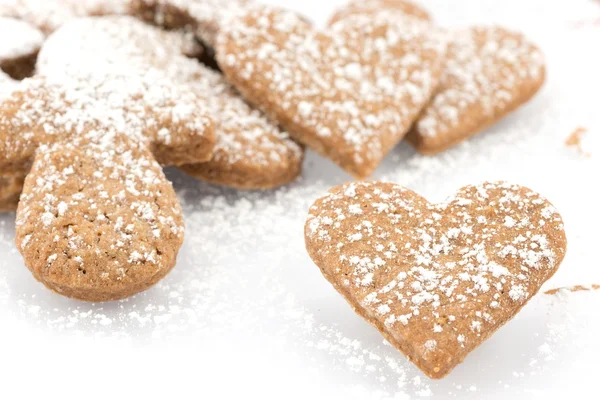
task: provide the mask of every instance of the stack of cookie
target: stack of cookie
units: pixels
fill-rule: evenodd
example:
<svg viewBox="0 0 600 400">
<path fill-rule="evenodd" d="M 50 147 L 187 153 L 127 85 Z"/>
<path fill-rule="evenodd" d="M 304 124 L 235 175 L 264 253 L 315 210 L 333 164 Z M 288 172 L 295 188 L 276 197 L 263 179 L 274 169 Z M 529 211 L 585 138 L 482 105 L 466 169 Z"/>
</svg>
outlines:
<svg viewBox="0 0 600 400">
<path fill-rule="evenodd" d="M 181 210 L 175 195 L 160 166 L 173 165 L 197 179 L 238 189 L 270 189 L 293 181 L 300 175 L 305 146 L 327 157 L 357 178 L 369 177 L 389 151 L 405 137 L 423 154 L 437 153 L 484 129 L 530 98 L 545 80 L 541 52 L 521 35 L 498 27 L 476 27 L 451 33 L 433 25 L 427 12 L 414 4 L 399 0 L 355 1 L 335 14 L 326 30 L 316 30 L 305 18 L 291 11 L 242 0 L 131 0 L 126 2 L 13 0 L 0 7 L 0 30 L 29 32 L 11 36 L 10 51 L 0 51 L 0 67 L 13 77 L 0 76 L 0 209 L 17 209 L 17 245 L 34 276 L 54 291 L 82 300 L 97 301 L 120 299 L 148 288 L 171 270 L 184 237 Z M 220 72 L 197 60 L 215 60 Z M 20 82 L 14 81 L 31 75 L 36 54 L 35 75 Z"/>
</svg>

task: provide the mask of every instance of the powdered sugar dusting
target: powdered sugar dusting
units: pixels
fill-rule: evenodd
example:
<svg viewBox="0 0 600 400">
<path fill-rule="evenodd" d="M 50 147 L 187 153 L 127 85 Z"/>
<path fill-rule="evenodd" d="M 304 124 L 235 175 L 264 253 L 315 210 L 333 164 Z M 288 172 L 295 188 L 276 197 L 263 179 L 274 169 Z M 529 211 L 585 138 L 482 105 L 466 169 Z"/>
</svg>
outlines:
<svg viewBox="0 0 600 400">
<path fill-rule="evenodd" d="M 181 55 L 185 42 L 181 35 L 166 33 L 129 17 L 104 17 L 83 19 L 70 23 L 50 38 L 40 53 L 39 72 L 45 75 L 61 77 L 65 74 L 77 74 L 91 70 L 101 74 L 110 71 L 135 73 L 150 68 L 165 79 L 178 82 L 193 91 L 198 100 L 196 104 L 212 118 L 217 139 L 214 157 L 201 169 L 226 174 L 251 169 L 259 179 L 261 174 L 267 176 L 279 168 L 298 169 L 302 159 L 302 150 L 259 112 L 250 108 L 237 94 L 222 76 L 197 62 Z M 187 170 L 193 175 L 220 183 L 217 176 L 202 174 L 192 166 Z"/>
<path fill-rule="evenodd" d="M 0 62 L 4 61 L 8 59 L 13 59 L 34 54 L 39 50 L 44 39 L 43 34 L 35 28 L 21 21 L 9 18 L 0 17 L 0 35 L 3 39 L 0 42 Z"/>
<path fill-rule="evenodd" d="M 432 205 L 413 193 L 398 186 L 375 182 L 348 184 L 332 189 L 330 193 L 317 201 L 311 209 L 307 225 L 307 250 L 326 277 L 349 298 L 362 306 L 366 315 L 382 322 L 403 349 L 421 339 L 425 350 L 411 354 L 437 364 L 434 353 L 454 354 L 457 343 L 473 348 L 482 331 L 492 330 L 507 317 L 504 313 L 512 309 L 518 310 L 548 277 L 552 276 L 564 256 L 565 244 L 562 220 L 551 205 L 536 193 L 518 186 L 501 183 L 486 183 L 461 189 L 456 195 L 440 205 Z M 379 208 L 380 203 L 387 203 L 389 208 Z"/>
<path fill-rule="evenodd" d="M 540 50 L 523 36 L 500 27 L 475 27 L 450 33 L 452 39 L 449 46 L 447 59 L 440 85 L 430 105 L 425 109 L 416 126 L 416 133 L 425 147 L 443 147 L 480 130 L 518 103 L 531 96 L 539 87 L 544 78 L 544 59 Z"/>
</svg>

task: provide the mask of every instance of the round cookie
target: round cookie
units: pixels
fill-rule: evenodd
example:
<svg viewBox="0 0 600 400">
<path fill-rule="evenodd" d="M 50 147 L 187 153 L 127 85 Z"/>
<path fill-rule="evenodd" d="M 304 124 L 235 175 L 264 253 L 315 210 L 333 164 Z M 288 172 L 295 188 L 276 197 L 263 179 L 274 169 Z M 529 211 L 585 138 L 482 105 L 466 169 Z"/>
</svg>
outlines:
<svg viewBox="0 0 600 400">
<path fill-rule="evenodd" d="M 330 159 L 356 177 L 363 178 L 371 174 L 390 150 L 404 137 L 433 93 L 440 78 L 446 42 L 440 31 L 419 20 L 406 18 L 404 24 L 398 24 L 398 18 L 380 13 L 374 16 L 360 14 L 347 17 L 332 25 L 326 31 L 317 31 L 299 15 L 289 11 L 267 6 L 257 6 L 250 9 L 221 32 L 216 54 L 219 65 L 227 77 L 246 99 L 272 117 L 297 140 Z"/>
<path fill-rule="evenodd" d="M 329 23 L 333 24 L 350 16 L 358 14 L 372 16 L 380 12 L 414 18 L 424 21 L 431 21 L 431 17 L 427 11 L 419 5 L 407 0 L 352 0 L 336 12 L 331 18 Z"/>
<path fill-rule="evenodd" d="M 472 351 L 515 315 L 559 268 L 566 251 L 566 239 L 562 219 L 554 207 L 543 197 L 527 188 L 500 182 L 466 186 L 442 204 L 432 204 L 412 191 L 395 184 L 380 182 L 356 182 L 335 187 L 312 205 L 305 227 L 306 249 L 324 276 L 345 298 L 356 312 L 377 328 L 387 340 L 430 377 L 436 379 L 444 377 Z"/>
<path fill-rule="evenodd" d="M 182 56 L 177 33 L 166 32 L 129 17 L 115 16 L 83 19 L 69 23 L 50 37 L 40 53 L 38 67 L 40 74 L 48 76 L 72 75 L 91 69 L 110 69 L 115 71 L 156 69 L 168 79 L 184 84 L 199 96 L 198 105 L 209 113 L 213 121 L 217 141 L 213 157 L 209 162 L 191 164 L 181 167 L 188 174 L 207 181 L 240 189 L 267 189 L 290 182 L 300 175 L 304 151 L 275 125 L 270 122 L 259 112 L 250 108 L 221 75 L 195 61 Z"/>
<path fill-rule="evenodd" d="M 0 36 L 2 39 L 0 42 L 0 68 L 14 79 L 22 79 L 32 75 L 35 67 L 35 63 L 38 52 L 44 40 L 44 36 L 39 30 L 25 22 L 14 19 L 5 17 L 0 17 Z"/>
<path fill-rule="evenodd" d="M 104 73 L 59 79 L 39 76 L 22 81 L 18 89 L 0 104 L 0 173 L 27 173 L 17 212 L 16 225 L 17 246 L 33 276 L 51 289 L 63 295 L 86 301 L 107 301 L 127 297 L 151 286 L 167 274 L 175 265 L 177 253 L 183 241 L 183 224 L 180 206 L 172 186 L 166 179 L 159 164 L 172 165 L 207 160 L 212 156 L 214 137 L 210 120 L 197 105 L 197 98 L 193 92 L 163 79 L 149 70 L 145 74 L 113 75 Z"/>
<path fill-rule="evenodd" d="M 424 110 L 407 137 L 408 141 L 422 154 L 433 154 L 443 151 L 460 142 L 483 131 L 528 101 L 539 91 L 545 80 L 545 71 L 544 58 L 539 48 L 521 34 L 501 27 L 473 27 L 452 33 L 445 66 L 439 88 L 430 103 Z"/>
</svg>

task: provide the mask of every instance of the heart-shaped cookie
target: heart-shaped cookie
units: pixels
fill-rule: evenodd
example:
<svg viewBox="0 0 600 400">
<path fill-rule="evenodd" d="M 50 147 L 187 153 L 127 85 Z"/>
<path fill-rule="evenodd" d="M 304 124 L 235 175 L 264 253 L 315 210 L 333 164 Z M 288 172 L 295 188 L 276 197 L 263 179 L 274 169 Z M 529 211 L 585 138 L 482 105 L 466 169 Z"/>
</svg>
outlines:
<svg viewBox="0 0 600 400">
<path fill-rule="evenodd" d="M 561 218 L 552 205 L 538 194 L 526 188 L 501 182 L 464 187 L 452 198 L 441 204 L 432 204 L 414 192 L 394 184 L 377 182 L 359 182 L 335 187 L 325 196 L 317 200 L 311 208 L 305 231 L 307 250 L 324 275 L 352 306 L 355 311 L 378 329 L 388 340 L 431 378 L 440 378 L 446 375 L 474 349 L 505 323 L 512 318 L 557 270 L 566 252 L 566 239 Z"/>
<path fill-rule="evenodd" d="M 217 46 L 217 60 L 224 73 L 249 101 L 273 117 L 296 139 L 329 158 L 357 177 L 365 177 L 371 174 L 388 151 L 402 139 L 436 88 L 441 72 L 445 41 L 441 34 L 428 24 L 412 18 L 402 23 L 381 13 L 376 16 L 360 15 L 350 16 L 330 26 L 327 31 L 317 31 L 302 17 L 292 12 L 265 6 L 251 8 L 221 31 Z"/>
<path fill-rule="evenodd" d="M 538 47 L 519 33 L 513 32 L 501 27 L 475 27 L 454 32 L 449 45 L 446 63 L 439 87 L 429 106 L 424 111 L 407 137 L 419 152 L 425 154 L 436 154 L 484 130 L 532 98 L 542 86 L 545 79 L 544 57 Z"/>
</svg>

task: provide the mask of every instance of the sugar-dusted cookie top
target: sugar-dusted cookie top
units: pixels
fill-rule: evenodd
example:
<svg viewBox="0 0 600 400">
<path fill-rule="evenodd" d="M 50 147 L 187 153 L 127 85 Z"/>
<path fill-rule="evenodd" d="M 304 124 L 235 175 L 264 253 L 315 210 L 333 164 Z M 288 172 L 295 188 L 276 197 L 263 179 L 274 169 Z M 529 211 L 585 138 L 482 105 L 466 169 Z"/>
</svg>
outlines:
<svg viewBox="0 0 600 400">
<path fill-rule="evenodd" d="M 429 99 L 439 80 L 445 48 L 445 41 L 440 33 L 427 24 L 411 18 L 400 25 L 396 17 L 357 15 L 348 17 L 334 24 L 325 31 L 317 31 L 301 16 L 292 12 L 267 6 L 249 8 L 243 16 L 233 21 L 221 33 L 216 53 L 218 62 L 224 73 L 234 85 L 249 101 L 273 117 L 296 139 L 329 158 L 355 176 L 364 177 L 371 174 L 389 150 L 401 140 Z"/>
<path fill-rule="evenodd" d="M 431 17 L 425 9 L 415 3 L 407 0 L 352 0 L 339 9 L 330 19 L 330 25 L 349 16 L 357 14 L 368 15 L 373 15 L 382 12 L 390 14 L 398 14 L 426 21 L 430 21 Z"/>
<path fill-rule="evenodd" d="M 428 375 L 436 379 L 445 376 L 475 348 L 518 312 L 522 307 L 558 269 L 566 250 L 566 239 L 561 217 L 552 205 L 538 194 L 524 187 L 501 182 L 466 186 L 442 204 L 433 204 L 411 191 L 395 184 L 378 182 L 358 182 L 336 187 L 313 204 L 305 228 L 306 246 L 311 257 L 334 287 L 350 302 L 357 312 L 380 330 L 388 340 Z"/>
<path fill-rule="evenodd" d="M 122 13 L 126 11 L 126 5 L 128 0 L 3 0 L 0 4 L 0 15 L 7 16 L 23 20 L 35 26 L 41 30 L 46 34 L 49 34 L 67 22 L 75 18 L 90 15 L 104 15 L 109 14 Z"/>
<path fill-rule="evenodd" d="M 217 142 L 213 158 L 209 162 L 185 166 L 184 171 L 196 177 L 220 184 L 249 189 L 268 188 L 286 183 L 296 178 L 300 173 L 303 156 L 303 150 L 274 124 L 270 123 L 262 114 L 247 105 L 220 74 L 180 54 L 182 41 L 178 34 L 165 32 L 130 17 L 115 16 L 81 19 L 70 23 L 58 31 L 46 42 L 39 56 L 38 70 L 42 75 L 59 77 L 94 70 L 131 71 L 144 71 L 150 68 L 161 74 L 165 79 L 178 82 L 194 92 L 198 98 L 197 106 L 207 111 L 213 120 Z"/>
<path fill-rule="evenodd" d="M 410 140 L 420 152 L 427 154 L 437 153 L 483 130 L 529 100 L 541 87 L 545 79 L 544 57 L 538 47 L 521 34 L 499 27 L 475 27 L 450 33 L 452 39 L 449 45 L 447 58 L 440 85 L 431 103 L 423 112 L 409 136 Z"/>
<path fill-rule="evenodd" d="M 211 156 L 214 140 L 210 120 L 198 105 L 196 95 L 147 71 L 146 75 L 90 75 L 56 81 L 48 77 L 35 77 L 21 82 L 18 89 L 0 104 L 0 174 L 31 170 L 27 175 L 17 212 L 16 227 L 17 246 L 33 275 L 51 289 L 67 296 L 90 301 L 114 300 L 132 295 L 154 284 L 173 268 L 178 250 L 183 241 L 183 225 L 179 203 L 157 160 L 167 165 L 206 160 Z"/>
<path fill-rule="evenodd" d="M 214 48 L 217 36 L 222 26 L 227 24 L 227 20 L 229 16 L 240 12 L 249 4 L 251 0 L 130 0 L 130 13 L 150 22 L 169 28 L 189 28 L 194 31 L 203 43 L 210 48 Z"/>
</svg>

